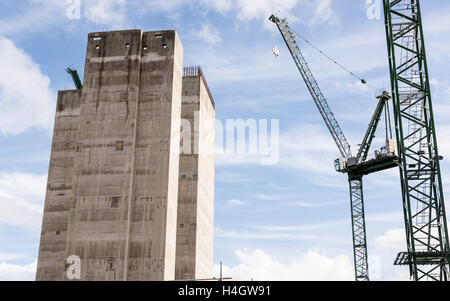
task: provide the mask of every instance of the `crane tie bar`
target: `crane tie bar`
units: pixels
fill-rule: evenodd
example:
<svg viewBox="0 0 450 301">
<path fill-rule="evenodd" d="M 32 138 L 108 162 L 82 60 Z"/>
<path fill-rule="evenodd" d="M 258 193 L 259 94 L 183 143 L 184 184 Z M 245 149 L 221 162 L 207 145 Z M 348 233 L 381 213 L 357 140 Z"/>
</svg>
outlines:
<svg viewBox="0 0 450 301">
<path fill-rule="evenodd" d="M 334 63 L 342 69 L 354 77 L 361 81 L 362 84 L 367 84 L 367 81 L 345 67 L 329 56 L 321 50 L 316 46 L 311 43 L 305 38 L 301 35 L 297 33 L 297 32 L 293 30 L 293 32 L 308 44 L 321 54 Z"/>
</svg>

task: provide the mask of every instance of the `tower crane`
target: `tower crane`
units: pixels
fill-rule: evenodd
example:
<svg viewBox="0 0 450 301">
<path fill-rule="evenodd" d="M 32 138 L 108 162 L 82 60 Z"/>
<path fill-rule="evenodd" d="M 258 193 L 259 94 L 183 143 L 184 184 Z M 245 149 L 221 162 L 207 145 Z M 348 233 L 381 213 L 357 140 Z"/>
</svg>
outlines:
<svg viewBox="0 0 450 301">
<path fill-rule="evenodd" d="M 398 166 L 398 158 L 396 155 L 396 145 L 395 140 L 387 136 L 386 145 L 381 151 L 377 151 L 375 158 L 368 159 L 368 152 L 375 136 L 375 133 L 383 111 L 388 112 L 388 101 L 390 97 L 388 93 L 384 92 L 378 96 L 379 102 L 370 123 L 357 155 L 353 156 L 348 142 L 317 83 L 295 39 L 295 32 L 290 28 L 286 19 L 281 19 L 273 14 L 269 20 L 275 23 L 279 30 L 316 105 L 342 156 L 335 161 L 335 167 L 337 171 L 348 175 L 348 179 L 350 190 L 350 197 L 354 261 L 355 271 L 355 279 L 358 281 L 369 281 L 369 276 L 366 231 L 363 192 L 363 177 L 368 174 Z M 386 118 L 386 124 L 390 120 Z"/>
<path fill-rule="evenodd" d="M 392 139 L 389 104 L 391 97 L 386 91 L 378 96 L 379 101 L 356 157 L 352 156 L 349 144 L 337 122 L 310 69 L 295 39 L 295 33 L 289 26 L 287 20 L 273 15 L 268 19 L 276 24 L 313 99 L 342 156 L 335 161 L 336 171 L 347 174 L 350 188 L 350 196 L 355 274 L 356 281 L 369 281 L 369 276 L 362 178 L 366 175 L 399 166 L 400 173 L 402 199 L 407 246 L 407 251 L 398 254 L 394 264 L 409 266 L 411 280 L 430 280 L 447 281 L 449 276 L 450 252 L 441 174 L 439 161 L 443 159 L 438 153 L 429 79 L 419 0 L 383 0 L 392 95 L 396 139 Z M 386 116 L 386 145 L 379 151 L 375 151 L 375 158 L 369 158 L 368 153 L 383 111 Z"/>
</svg>

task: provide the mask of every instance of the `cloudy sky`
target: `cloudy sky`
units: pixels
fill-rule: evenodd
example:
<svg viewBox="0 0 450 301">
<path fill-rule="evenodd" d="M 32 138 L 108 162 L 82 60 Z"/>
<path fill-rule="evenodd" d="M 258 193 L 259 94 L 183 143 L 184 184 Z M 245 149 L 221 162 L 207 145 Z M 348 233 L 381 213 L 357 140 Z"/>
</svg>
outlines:
<svg viewBox="0 0 450 301">
<path fill-rule="evenodd" d="M 308 62 L 354 150 L 363 137 L 376 103 L 376 91 L 390 88 L 383 21 L 377 15 L 378 6 L 376 0 L 146 0 L 80 0 L 80 10 L 72 9 L 74 1 L 48 0 L 0 1 L 0 280 L 34 280 L 37 257 L 57 91 L 74 88 L 70 76 L 63 71 L 71 65 L 82 74 L 88 32 L 138 28 L 144 30 L 177 29 L 184 47 L 184 66 L 201 65 L 204 71 L 215 99 L 217 119 L 279 120 L 279 160 L 274 165 L 263 165 L 253 156 L 218 155 L 216 159 L 215 206 L 215 263 L 224 262 L 224 274 L 238 280 L 353 280 L 350 211 L 347 178 L 334 171 L 333 162 L 339 154 L 275 26 L 267 20 L 271 12 L 286 16 L 295 30 L 351 70 L 365 78 L 369 84 L 364 86 L 304 43 L 300 43 Z M 372 280 L 408 280 L 407 270 L 391 266 L 397 252 L 405 250 L 398 170 L 390 170 L 365 178 L 367 226 Z M 449 88 L 450 44 L 450 3 L 444 0 L 422 1 L 424 26 L 440 150 L 445 159 L 443 163 L 444 191 L 450 200 L 450 120 Z M 280 49 L 280 56 L 276 59 L 271 52 L 274 45 Z M 379 133 L 379 143 L 384 137 Z"/>
</svg>

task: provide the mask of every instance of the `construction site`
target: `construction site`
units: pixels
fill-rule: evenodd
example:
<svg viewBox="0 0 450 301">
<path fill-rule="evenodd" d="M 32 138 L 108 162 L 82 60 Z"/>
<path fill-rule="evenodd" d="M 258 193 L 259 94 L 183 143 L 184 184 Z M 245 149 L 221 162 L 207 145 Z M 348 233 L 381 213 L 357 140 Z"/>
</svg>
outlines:
<svg viewBox="0 0 450 301">
<path fill-rule="evenodd" d="M 270 75 L 260 75 L 261 89 L 279 91 L 289 86 L 303 96 L 294 108 L 308 112 L 298 118 L 291 107 L 282 109 L 287 104 L 271 97 L 268 102 L 278 104 L 272 119 L 279 118 L 284 109 L 294 116 L 294 124 L 304 118 L 320 125 L 309 129 L 301 138 L 281 136 L 280 143 L 272 135 L 270 142 L 280 144 L 282 157 L 286 145 L 294 149 L 302 161 L 290 156 L 286 162 L 281 158 L 278 164 L 289 171 L 298 161 L 306 166 L 288 174 L 290 181 L 307 183 L 284 189 L 288 181 L 269 182 L 274 167 L 261 164 L 254 173 L 266 176 L 253 186 L 217 153 L 217 133 L 222 141 L 230 133 L 215 118 L 241 118 L 235 104 L 246 102 L 244 97 L 228 105 L 232 109 L 222 116 L 220 101 L 232 87 L 219 89 L 208 81 L 209 69 L 216 85 L 221 77 L 226 84 L 233 81 L 216 75 L 222 71 L 211 68 L 182 43 L 196 35 L 180 35 L 177 30 L 165 28 L 147 31 L 137 29 L 85 32 L 84 66 L 71 65 L 60 72 L 70 77 L 72 88 L 58 91 L 54 119 L 35 280 L 40 281 L 206 281 L 239 280 L 246 275 L 239 266 L 222 268 L 222 255 L 232 249 L 241 260 L 256 261 L 263 244 L 252 240 L 264 239 L 289 253 L 290 239 L 317 241 L 322 234 L 324 242 L 335 241 L 351 261 L 351 280 L 360 281 L 380 280 L 373 276 L 372 253 L 380 239 L 369 238 L 372 222 L 368 222 L 372 213 L 366 201 L 395 204 L 402 212 L 395 219 L 402 246 L 386 264 L 404 270 L 403 281 L 448 281 L 450 276 L 450 248 L 445 204 L 446 180 L 441 167 L 445 159 L 437 145 L 449 137 L 439 136 L 439 120 L 433 106 L 432 90 L 446 89 L 432 83 L 437 80 L 429 68 L 426 39 L 421 3 L 417 0 L 383 0 L 379 26 L 385 35 L 383 43 L 385 68 L 377 76 L 390 79 L 385 87 L 365 76 L 364 72 L 325 48 L 327 44 L 297 30 L 288 20 L 297 18 L 290 12 L 272 12 L 265 24 L 269 24 L 273 41 L 271 72 L 296 84 L 270 84 Z M 360 89 L 375 96 L 365 101 L 360 110 L 368 114 L 359 116 L 349 109 L 347 119 L 342 113 L 334 114 L 334 103 L 324 67 L 330 63 L 339 74 L 352 82 L 348 94 Z M 385 181 L 374 188 L 370 178 L 394 172 L 396 197 L 380 197 Z M 347 211 L 344 231 L 334 232 L 333 223 L 327 226 L 325 219 L 334 216 L 336 203 Z M 265 193 L 264 187 L 288 191 L 301 200 L 271 208 L 269 203 L 282 203 L 284 198 Z M 311 210 L 315 208 L 325 213 L 314 220 L 306 218 L 294 226 L 288 223 L 298 210 Z M 251 150 L 251 123 L 243 123 L 243 151 Z M 233 238 L 251 241 L 248 245 L 258 251 L 246 253 L 247 245 L 233 245 Z M 331 147 L 324 147 L 317 142 L 323 130 Z M 315 176 L 320 183 L 308 190 L 310 184 L 303 179 Z M 295 236 L 291 233 L 303 227 L 311 236 Z M 268 117 L 258 111 L 267 104 L 256 102 L 254 115 Z M 247 85 L 238 68 L 229 73 Z M 310 171 L 318 166 L 324 166 L 323 176 Z M 250 279 L 260 280 L 255 263 Z M 199 60 L 192 66 L 186 64 L 186 52 L 190 54 L 187 61 Z M 320 66 L 315 66 L 311 52 L 317 55 Z M 216 173 L 221 166 L 231 166 L 226 172 Z M 333 154 L 335 161 L 321 154 L 326 151 Z M 255 235 L 247 229 L 259 229 L 264 233 Z M 318 149 L 313 163 L 310 149 Z M 261 213 L 256 223 L 249 215 Z M 290 233 L 284 236 L 277 234 L 280 228 Z M 349 135 L 343 133 L 352 127 L 357 130 Z M 251 203 L 250 192 L 260 203 Z M 340 106 L 345 106 L 346 98 L 340 97 Z M 218 89 L 222 92 L 219 100 L 214 94 Z M 244 71 L 247 62 L 238 62 Z M 228 214 L 215 219 L 220 211 Z M 225 229 L 237 224 L 243 228 Z M 294 102 L 298 95 L 290 92 Z M 216 245 L 217 236 L 223 239 Z M 342 178 L 348 186 L 342 187 Z M 325 201 L 318 196 L 327 195 Z"/>
</svg>

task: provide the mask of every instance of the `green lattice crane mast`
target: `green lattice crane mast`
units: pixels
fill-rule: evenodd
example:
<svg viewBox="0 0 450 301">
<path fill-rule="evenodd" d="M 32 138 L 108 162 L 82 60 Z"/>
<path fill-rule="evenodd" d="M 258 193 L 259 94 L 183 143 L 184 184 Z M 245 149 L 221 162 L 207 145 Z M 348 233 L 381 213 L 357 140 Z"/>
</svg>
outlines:
<svg viewBox="0 0 450 301">
<path fill-rule="evenodd" d="M 436 135 L 424 38 L 421 15 L 420 4 L 419 0 L 383 0 L 390 73 L 395 125 L 398 148 L 403 207 L 407 246 L 407 251 L 398 254 L 395 264 L 409 266 L 410 275 L 413 280 L 435 280 L 446 281 L 449 277 L 449 264 L 450 260 L 448 232 L 440 167 L 441 156 L 439 156 Z"/>
<path fill-rule="evenodd" d="M 269 19 L 276 24 L 278 28 L 317 107 L 341 154 L 342 158 L 335 160 L 335 166 L 337 171 L 348 174 L 348 178 L 350 190 L 350 197 L 352 228 L 353 248 L 355 272 L 355 279 L 358 281 L 369 281 L 369 276 L 367 246 L 363 191 L 363 176 L 379 171 L 397 166 L 398 161 L 395 153 L 396 145 L 395 141 L 386 137 L 386 145 L 382 151 L 377 153 L 375 158 L 367 159 L 369 150 L 375 135 L 375 133 L 383 111 L 388 114 L 387 104 L 390 97 L 387 92 L 383 92 L 379 97 L 379 102 L 371 121 L 356 158 L 351 155 L 350 145 L 342 131 L 316 81 L 295 39 L 295 32 L 290 28 L 286 19 L 281 19 L 273 14 Z M 386 118 L 386 127 L 387 129 L 388 118 Z"/>
</svg>

